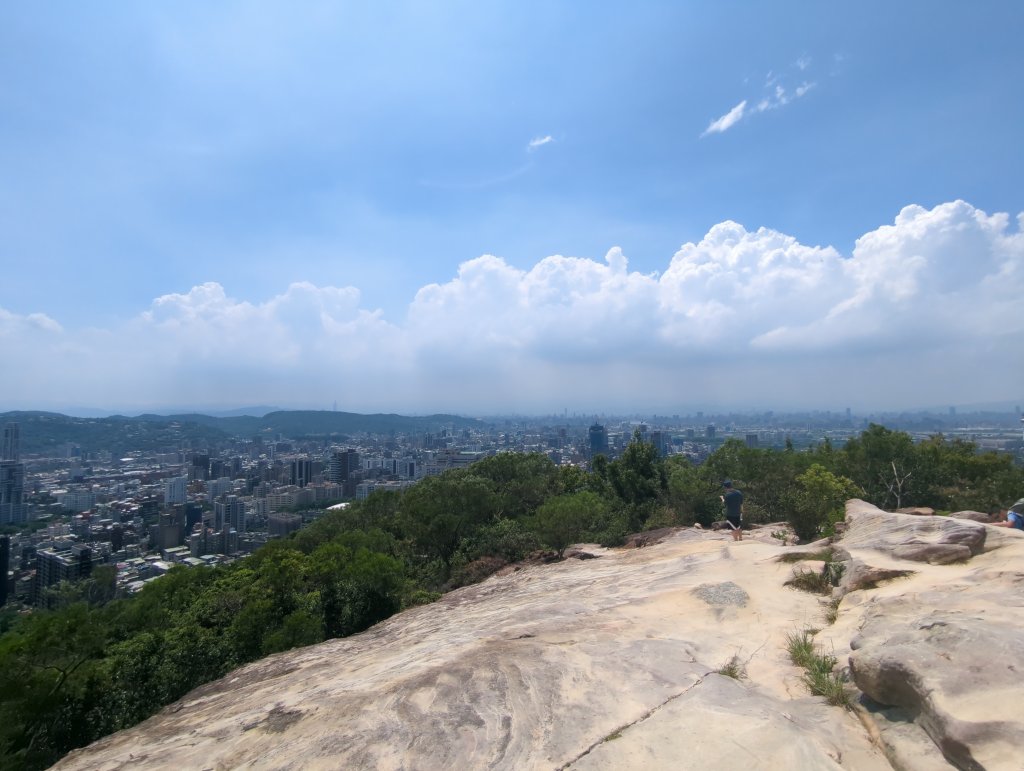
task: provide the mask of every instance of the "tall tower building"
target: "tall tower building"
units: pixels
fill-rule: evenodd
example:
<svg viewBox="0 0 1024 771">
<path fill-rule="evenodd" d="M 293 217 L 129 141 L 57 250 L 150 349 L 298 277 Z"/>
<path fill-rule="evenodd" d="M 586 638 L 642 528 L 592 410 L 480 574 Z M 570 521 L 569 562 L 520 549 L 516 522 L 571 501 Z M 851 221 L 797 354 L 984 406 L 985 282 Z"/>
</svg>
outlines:
<svg viewBox="0 0 1024 771">
<path fill-rule="evenodd" d="M 20 462 L 20 431 L 19 424 L 14 422 L 5 424 L 3 431 L 2 448 L 2 454 L 0 454 L 0 460 L 5 461 Z"/>
<path fill-rule="evenodd" d="M 223 500 L 217 501 L 214 505 L 216 520 L 216 524 L 219 529 L 229 528 L 241 533 L 246 532 L 246 521 L 245 502 L 234 495 L 227 495 Z"/>
<path fill-rule="evenodd" d="M 0 608 L 6 603 L 8 598 L 8 584 L 10 564 L 10 540 L 9 536 L 0 536 Z"/>
<path fill-rule="evenodd" d="M 328 474 L 329 481 L 338 484 L 343 484 L 351 479 L 352 473 L 360 468 L 359 453 L 353 449 L 346 449 L 344 450 L 335 450 L 332 454 L 329 465 Z"/>
<path fill-rule="evenodd" d="M 305 458 L 300 458 L 292 461 L 290 479 L 292 485 L 304 487 L 312 481 L 313 468 L 312 461 Z"/>
<path fill-rule="evenodd" d="M 188 481 L 186 477 L 178 477 L 165 480 L 164 485 L 164 491 L 165 505 L 169 506 L 179 504 L 184 504 L 187 499 L 187 485 Z"/>
<path fill-rule="evenodd" d="M 18 423 L 9 423 L 4 426 L 2 442 L 2 455 L 0 455 L 0 524 L 17 524 L 25 522 L 27 518 L 27 507 L 24 502 L 24 465 L 20 461 L 20 432 Z"/>
<path fill-rule="evenodd" d="M 596 423 L 589 427 L 589 437 L 591 456 L 607 453 L 608 449 L 608 438 L 605 426 Z"/>
</svg>

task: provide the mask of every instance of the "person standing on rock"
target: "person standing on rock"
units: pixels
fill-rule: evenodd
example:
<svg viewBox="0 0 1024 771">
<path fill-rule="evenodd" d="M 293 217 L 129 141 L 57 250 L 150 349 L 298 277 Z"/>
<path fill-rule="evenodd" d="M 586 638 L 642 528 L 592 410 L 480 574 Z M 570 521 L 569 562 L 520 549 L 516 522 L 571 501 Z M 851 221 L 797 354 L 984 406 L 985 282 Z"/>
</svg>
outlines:
<svg viewBox="0 0 1024 771">
<path fill-rule="evenodd" d="M 741 491 L 733 487 L 731 480 L 727 479 L 723 481 L 724 494 L 720 498 L 725 507 L 726 521 L 731 530 L 733 541 L 742 541 L 742 513 L 744 496 Z"/>
<path fill-rule="evenodd" d="M 1024 530 L 1024 498 L 1021 498 L 1008 509 L 1006 513 L 1006 521 L 993 523 L 995 526 L 1012 528 Z"/>
</svg>

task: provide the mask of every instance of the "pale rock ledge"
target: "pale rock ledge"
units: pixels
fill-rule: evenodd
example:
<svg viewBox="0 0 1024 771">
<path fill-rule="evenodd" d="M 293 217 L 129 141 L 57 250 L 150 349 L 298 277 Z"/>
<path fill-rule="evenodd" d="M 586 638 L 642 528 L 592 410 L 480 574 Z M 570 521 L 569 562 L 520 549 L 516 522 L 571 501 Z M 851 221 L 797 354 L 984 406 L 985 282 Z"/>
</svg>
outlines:
<svg viewBox="0 0 1024 771">
<path fill-rule="evenodd" d="M 863 533 L 911 520 L 920 524 L 886 538 L 900 541 L 933 517 L 889 514 L 853 501 L 843 555 L 884 577 L 908 569 L 915 572 L 862 589 L 847 587 L 835 625 L 825 622 L 827 599 L 783 586 L 792 567 L 776 560 L 786 550 L 766 526 L 738 544 L 725 533 L 682 529 L 643 549 L 585 549 L 600 558 L 521 568 L 451 593 L 432 605 L 408 610 L 356 636 L 271 656 L 200 688 L 145 722 L 76 751 L 55 766 L 61 769 L 407 769 L 411 771 L 485 769 L 845 769 L 1020 768 L 1024 688 L 1019 675 L 1024 609 L 1024 538 L 987 528 L 987 540 L 967 562 L 939 565 L 904 560 Z M 821 628 L 815 640 L 844 664 L 851 653 L 857 683 L 879 700 L 849 712 L 810 695 L 786 651 L 786 635 L 808 627 Z M 715 673 L 736 656 L 748 677 L 736 680 Z M 895 666 L 880 650 L 902 658 Z M 920 681 L 923 690 L 899 684 Z"/>
</svg>

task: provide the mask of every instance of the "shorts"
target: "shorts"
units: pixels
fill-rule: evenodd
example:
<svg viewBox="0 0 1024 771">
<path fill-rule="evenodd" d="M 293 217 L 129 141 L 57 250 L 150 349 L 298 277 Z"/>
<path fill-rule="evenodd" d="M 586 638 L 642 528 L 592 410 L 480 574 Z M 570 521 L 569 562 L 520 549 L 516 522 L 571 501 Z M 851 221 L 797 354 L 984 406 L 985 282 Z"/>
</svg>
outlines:
<svg viewBox="0 0 1024 771">
<path fill-rule="evenodd" d="M 1014 528 L 1024 530 L 1024 514 L 1012 511 L 1008 511 L 1008 520 L 1012 522 Z"/>
<path fill-rule="evenodd" d="M 726 515 L 726 520 L 733 530 L 741 528 L 742 524 L 741 516 Z"/>
</svg>

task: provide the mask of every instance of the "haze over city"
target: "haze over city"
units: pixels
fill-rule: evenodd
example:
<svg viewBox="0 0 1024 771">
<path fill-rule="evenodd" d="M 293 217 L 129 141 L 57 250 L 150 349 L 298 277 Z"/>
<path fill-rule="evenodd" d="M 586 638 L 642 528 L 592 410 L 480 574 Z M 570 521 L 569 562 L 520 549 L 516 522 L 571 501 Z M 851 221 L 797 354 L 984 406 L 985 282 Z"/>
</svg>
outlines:
<svg viewBox="0 0 1024 771">
<path fill-rule="evenodd" d="M 266 405 L 365 412 L 497 414 L 748 408 L 861 410 L 1020 403 L 1024 359 L 1024 193 L 1019 133 L 1024 121 L 1020 3 L 709 4 L 511 3 L 179 3 L 163 6 L 21 4 L 0 9 L 0 70 L 5 84 L 0 131 L 0 350 L 0 410 L 85 408 L 122 413 Z"/>
</svg>

